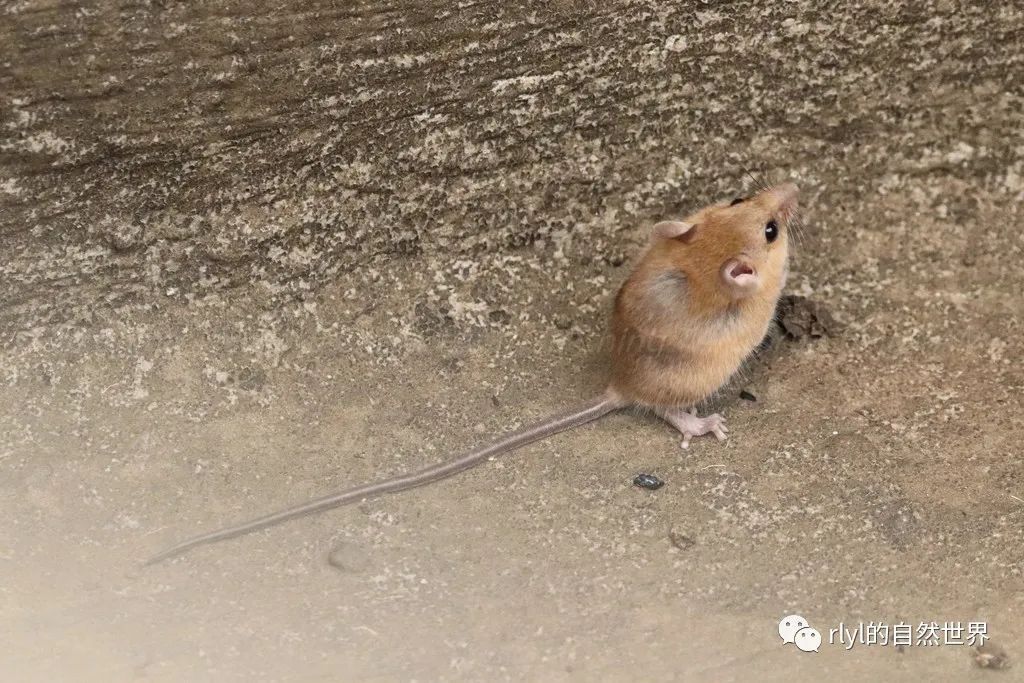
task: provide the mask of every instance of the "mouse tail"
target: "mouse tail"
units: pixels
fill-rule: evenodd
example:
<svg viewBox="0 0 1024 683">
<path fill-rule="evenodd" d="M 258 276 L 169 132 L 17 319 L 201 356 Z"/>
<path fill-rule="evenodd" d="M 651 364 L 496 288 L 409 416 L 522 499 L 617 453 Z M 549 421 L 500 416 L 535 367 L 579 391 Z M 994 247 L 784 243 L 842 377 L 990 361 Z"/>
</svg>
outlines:
<svg viewBox="0 0 1024 683">
<path fill-rule="evenodd" d="M 212 543 L 250 533 L 299 517 L 320 512 L 371 497 L 408 490 L 452 476 L 475 466 L 492 457 L 517 449 L 534 442 L 598 419 L 626 405 L 614 392 L 608 392 L 575 408 L 511 432 L 488 444 L 478 447 L 455 459 L 379 482 L 367 484 L 329 495 L 234 526 L 195 537 L 170 548 L 148 560 L 146 564 L 151 565 L 201 545 Z"/>
</svg>

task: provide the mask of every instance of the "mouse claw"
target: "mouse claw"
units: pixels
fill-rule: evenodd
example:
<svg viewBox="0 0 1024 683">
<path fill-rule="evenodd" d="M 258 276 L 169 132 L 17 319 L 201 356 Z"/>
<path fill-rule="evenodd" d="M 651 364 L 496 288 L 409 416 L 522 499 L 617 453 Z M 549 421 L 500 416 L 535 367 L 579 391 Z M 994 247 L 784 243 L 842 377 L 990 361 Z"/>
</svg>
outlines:
<svg viewBox="0 0 1024 683">
<path fill-rule="evenodd" d="M 683 437 L 681 445 L 682 449 L 688 449 L 692 437 L 712 434 L 720 441 L 725 441 L 728 437 L 728 429 L 725 423 L 725 418 L 719 414 L 713 414 L 707 417 L 701 418 L 680 409 L 662 411 L 661 416 L 681 433 Z"/>
</svg>

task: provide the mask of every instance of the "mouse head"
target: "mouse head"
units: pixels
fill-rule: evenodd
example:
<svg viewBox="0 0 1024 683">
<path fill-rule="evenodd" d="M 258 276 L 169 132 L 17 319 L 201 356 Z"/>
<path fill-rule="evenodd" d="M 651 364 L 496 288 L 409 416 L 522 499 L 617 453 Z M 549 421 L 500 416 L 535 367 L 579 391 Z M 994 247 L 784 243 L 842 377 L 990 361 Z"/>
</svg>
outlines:
<svg viewBox="0 0 1024 683">
<path fill-rule="evenodd" d="M 683 221 L 667 221 L 659 223 L 654 227 L 655 244 L 670 250 L 671 257 L 693 282 L 717 298 L 736 300 L 758 295 L 777 296 L 785 282 L 788 256 L 788 228 L 797 208 L 798 187 L 791 183 L 785 183 L 748 197 L 706 207 Z"/>
</svg>

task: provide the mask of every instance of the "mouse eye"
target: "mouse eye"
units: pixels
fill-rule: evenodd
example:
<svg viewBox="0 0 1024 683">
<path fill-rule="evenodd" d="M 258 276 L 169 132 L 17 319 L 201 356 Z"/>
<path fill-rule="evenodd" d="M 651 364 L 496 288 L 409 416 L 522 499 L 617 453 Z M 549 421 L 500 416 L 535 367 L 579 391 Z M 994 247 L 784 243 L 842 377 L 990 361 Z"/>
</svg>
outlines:
<svg viewBox="0 0 1024 683">
<path fill-rule="evenodd" d="M 779 230 L 777 222 L 772 218 L 765 226 L 765 236 L 768 243 L 774 242 L 777 238 L 779 234 Z"/>
<path fill-rule="evenodd" d="M 733 199 L 729 206 L 734 206 L 744 201 L 743 198 L 737 198 Z"/>
</svg>

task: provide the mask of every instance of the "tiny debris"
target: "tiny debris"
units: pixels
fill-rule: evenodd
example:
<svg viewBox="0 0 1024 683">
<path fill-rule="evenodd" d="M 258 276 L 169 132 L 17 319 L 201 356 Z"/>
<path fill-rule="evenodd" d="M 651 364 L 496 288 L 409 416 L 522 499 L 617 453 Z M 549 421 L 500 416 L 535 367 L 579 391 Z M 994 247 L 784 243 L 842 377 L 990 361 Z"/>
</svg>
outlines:
<svg viewBox="0 0 1024 683">
<path fill-rule="evenodd" d="M 696 545 L 696 541 L 689 536 L 670 529 L 668 536 L 671 544 L 679 550 L 686 550 Z"/>
<path fill-rule="evenodd" d="M 129 223 L 118 223 L 110 228 L 109 232 L 105 235 L 107 243 L 115 252 L 122 253 L 134 250 L 140 246 L 144 237 L 144 231 L 141 225 Z"/>
<path fill-rule="evenodd" d="M 780 325 L 788 337 L 797 340 L 807 337 L 816 338 L 832 336 L 839 330 L 839 326 L 826 306 L 799 295 L 783 296 L 779 303 L 776 316 Z"/>
<path fill-rule="evenodd" d="M 568 317 L 561 315 L 556 315 L 553 320 L 554 324 L 558 329 L 563 330 L 568 330 L 572 325 L 572 321 Z"/>
<path fill-rule="evenodd" d="M 266 372 L 258 367 L 244 367 L 238 372 L 237 382 L 240 388 L 249 391 L 259 391 L 263 388 L 267 381 Z"/>
<path fill-rule="evenodd" d="M 1003 648 L 990 640 L 990 641 L 972 649 L 972 653 L 975 664 L 979 667 L 988 669 L 999 670 L 1009 668 L 1009 659 L 1007 654 Z"/>
<path fill-rule="evenodd" d="M 656 490 L 664 485 L 664 481 L 654 475 L 643 473 L 639 473 L 633 480 L 633 485 L 650 490 Z"/>
<path fill-rule="evenodd" d="M 740 398 L 747 401 L 756 402 L 757 399 L 755 395 L 745 390 L 741 390 L 739 394 Z"/>
<path fill-rule="evenodd" d="M 366 570 L 370 564 L 369 559 L 364 551 L 356 545 L 351 543 L 343 542 L 330 551 L 327 558 L 328 564 L 336 569 L 346 573 L 360 573 Z"/>
<path fill-rule="evenodd" d="M 496 309 L 489 312 L 488 316 L 491 322 L 501 325 L 507 325 L 511 320 L 511 315 L 506 311 L 502 309 Z"/>
<path fill-rule="evenodd" d="M 413 317 L 412 324 L 417 331 L 428 337 L 435 336 L 454 327 L 452 320 L 443 306 L 424 301 L 420 301 L 413 306 Z M 354 316 L 357 318 L 371 311 L 373 307 L 368 307 Z"/>
</svg>

